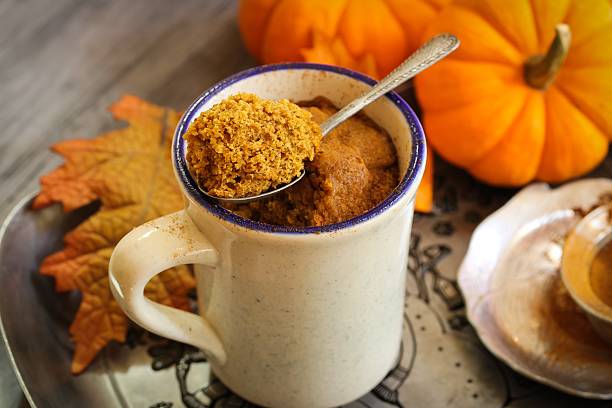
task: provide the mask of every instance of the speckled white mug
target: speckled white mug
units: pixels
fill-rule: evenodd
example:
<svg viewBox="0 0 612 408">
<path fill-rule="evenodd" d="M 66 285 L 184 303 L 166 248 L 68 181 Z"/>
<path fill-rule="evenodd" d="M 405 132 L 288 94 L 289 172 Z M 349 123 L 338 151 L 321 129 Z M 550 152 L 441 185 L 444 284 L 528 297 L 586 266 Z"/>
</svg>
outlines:
<svg viewBox="0 0 612 408">
<path fill-rule="evenodd" d="M 407 261 L 415 194 L 425 166 L 425 142 L 422 129 L 414 112 L 397 94 L 391 92 L 368 107 L 365 113 L 390 134 L 398 153 L 401 182 L 389 197 L 368 212 L 347 221 L 322 227 L 298 228 L 272 226 L 241 218 L 205 198 L 188 172 L 184 156 L 185 146 L 182 135 L 197 115 L 227 97 L 240 92 L 250 92 L 269 99 L 288 98 L 297 102 L 324 95 L 338 106 L 343 106 L 373 84 L 371 79 L 349 70 L 318 64 L 292 63 L 257 67 L 230 77 L 205 92 L 185 112 L 174 134 L 173 155 L 176 176 L 186 199 L 186 209 L 142 225 L 125 236 L 116 247 L 111 258 L 109 272 L 112 291 L 125 313 L 139 325 L 157 334 L 201 348 L 208 355 L 213 373 L 232 390 L 249 401 L 269 407 L 286 408 L 334 407 L 355 400 L 376 386 L 394 365 L 400 347 Z M 143 292 L 146 283 L 159 272 L 178 264 L 195 264 L 200 316 L 155 303 L 145 298 Z"/>
</svg>

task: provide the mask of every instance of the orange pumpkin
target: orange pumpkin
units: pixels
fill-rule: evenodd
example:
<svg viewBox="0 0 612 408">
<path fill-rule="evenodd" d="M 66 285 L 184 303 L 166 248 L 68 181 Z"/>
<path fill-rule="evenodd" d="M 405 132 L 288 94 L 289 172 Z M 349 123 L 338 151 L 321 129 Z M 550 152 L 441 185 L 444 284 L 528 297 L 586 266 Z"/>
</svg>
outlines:
<svg viewBox="0 0 612 408">
<path fill-rule="evenodd" d="M 463 42 L 458 51 L 416 78 L 416 91 L 424 113 L 424 124 L 429 144 L 448 161 L 465 168 L 477 178 L 492 184 L 504 186 L 518 186 L 535 179 L 557 182 L 581 175 L 593 169 L 606 155 L 612 130 L 612 9 L 610 1 L 594 0 L 457 0 L 443 10 L 427 29 L 425 37 L 440 32 L 453 32 Z"/>
<path fill-rule="evenodd" d="M 421 44 L 421 38 L 427 25 L 449 0 L 242 0 L 239 9 L 239 28 L 247 48 L 261 63 L 273 63 L 289 61 L 305 61 L 337 65 L 363 72 L 375 78 L 384 76 L 402 61 Z M 415 208 L 420 211 L 431 211 L 433 198 L 433 160 L 428 160 L 426 170 L 417 194 Z"/>
<path fill-rule="evenodd" d="M 312 62 L 329 63 L 359 70 L 375 77 L 386 75 L 420 45 L 422 36 L 427 24 L 449 0 L 242 0 L 239 9 L 239 28 L 248 50 L 262 63 L 271 63 L 306 60 Z"/>
</svg>

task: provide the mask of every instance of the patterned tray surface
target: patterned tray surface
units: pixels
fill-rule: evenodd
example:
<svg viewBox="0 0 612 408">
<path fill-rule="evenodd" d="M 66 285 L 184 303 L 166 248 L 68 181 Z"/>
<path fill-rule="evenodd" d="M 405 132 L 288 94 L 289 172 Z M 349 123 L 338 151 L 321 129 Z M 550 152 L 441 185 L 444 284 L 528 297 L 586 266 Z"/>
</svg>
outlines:
<svg viewBox="0 0 612 408">
<path fill-rule="evenodd" d="M 61 247 L 63 233 L 83 220 L 95 207 L 89 206 L 71 214 L 64 214 L 56 207 L 39 212 L 29 211 L 26 199 L 13 213 L 1 243 L 0 286 L 3 290 L 0 306 L 6 337 L 32 406 L 44 407 L 88 406 L 157 407 L 253 407 L 229 391 L 216 379 L 210 378 L 206 360 L 198 350 L 150 335 L 136 328 L 130 329 L 126 345 L 114 344 L 106 349 L 85 374 L 75 377 L 69 374 L 71 347 L 67 329 L 79 301 L 76 294 L 55 294 L 51 280 L 36 273 L 37 265 L 45 255 Z M 482 219 L 505 202 L 513 192 L 483 187 L 461 172 L 449 171 L 442 163 L 437 170 L 437 215 L 416 216 L 411 243 L 402 353 L 397 366 L 373 391 L 347 407 L 474 407 L 542 407 L 594 407 L 605 406 L 606 402 L 585 400 L 566 395 L 520 376 L 490 354 L 481 343 L 466 319 L 464 302 L 456 282 L 456 271 L 465 253 L 471 233 Z"/>
</svg>

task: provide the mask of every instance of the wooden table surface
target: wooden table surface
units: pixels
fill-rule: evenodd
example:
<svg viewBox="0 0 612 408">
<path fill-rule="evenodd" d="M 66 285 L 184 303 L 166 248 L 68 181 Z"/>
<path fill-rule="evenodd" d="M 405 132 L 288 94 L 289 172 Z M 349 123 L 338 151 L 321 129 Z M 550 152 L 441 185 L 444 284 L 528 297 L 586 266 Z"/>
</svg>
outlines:
<svg viewBox="0 0 612 408">
<path fill-rule="evenodd" d="M 117 126 L 105 108 L 126 92 L 182 110 L 201 92 L 224 77 L 255 64 L 243 48 L 236 25 L 236 2 L 225 0 L 184 0 L 177 2 L 162 0 L 27 0 L 1 0 L 0 5 L 0 184 L 0 221 L 21 197 L 38 188 L 38 177 L 58 165 L 61 160 L 49 151 L 49 146 L 63 139 L 91 137 Z M 0 341 L 0 407 L 5 408 L 27 405 L 24 401 L 3 346 Z"/>
<path fill-rule="evenodd" d="M 37 189 L 39 176 L 58 165 L 61 160 L 49 151 L 49 146 L 63 139 L 90 137 L 118 126 L 105 108 L 123 94 L 129 93 L 182 110 L 201 92 L 224 77 L 255 64 L 242 46 L 236 24 L 236 2 L 229 0 L 184 0 L 177 2 L 160 0 L 1 0 L 0 5 L 0 196 L 0 220 L 4 219 L 10 209 L 20 198 Z M 27 407 L 10 365 L 2 342 L 0 342 L 0 408 Z M 612 160 L 610 156 L 600 172 L 608 176 L 612 173 Z"/>
</svg>

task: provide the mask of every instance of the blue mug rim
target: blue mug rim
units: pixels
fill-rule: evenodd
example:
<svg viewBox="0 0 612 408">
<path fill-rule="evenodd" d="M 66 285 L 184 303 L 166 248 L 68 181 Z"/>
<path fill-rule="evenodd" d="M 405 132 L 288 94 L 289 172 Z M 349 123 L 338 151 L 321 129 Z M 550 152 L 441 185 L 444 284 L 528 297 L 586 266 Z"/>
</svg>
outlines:
<svg viewBox="0 0 612 408">
<path fill-rule="evenodd" d="M 242 217 L 224 208 L 213 200 L 206 197 L 200 190 L 196 182 L 190 174 L 184 154 L 186 145 L 183 135 L 194 118 L 201 106 L 205 104 L 220 91 L 233 84 L 249 77 L 272 71 L 287 70 L 316 70 L 330 72 L 347 76 L 373 86 L 377 81 L 361 73 L 345 68 L 324 64 L 300 62 L 262 65 L 239 72 L 219 82 L 201 94 L 188 108 L 182 116 L 175 130 L 172 144 L 174 168 L 188 195 L 211 213 L 227 222 L 252 230 L 271 233 L 304 234 L 316 234 L 333 232 L 352 227 L 369 220 L 381 214 L 398 202 L 411 188 L 418 180 L 419 174 L 425 165 L 426 155 L 426 145 L 424 132 L 421 124 L 417 116 L 408 103 L 395 92 L 389 92 L 385 96 L 399 108 L 408 123 L 412 133 L 410 162 L 403 178 L 389 196 L 374 207 L 361 215 L 341 222 L 322 226 L 303 227 L 283 226 L 274 225 L 256 221 Z"/>
</svg>

